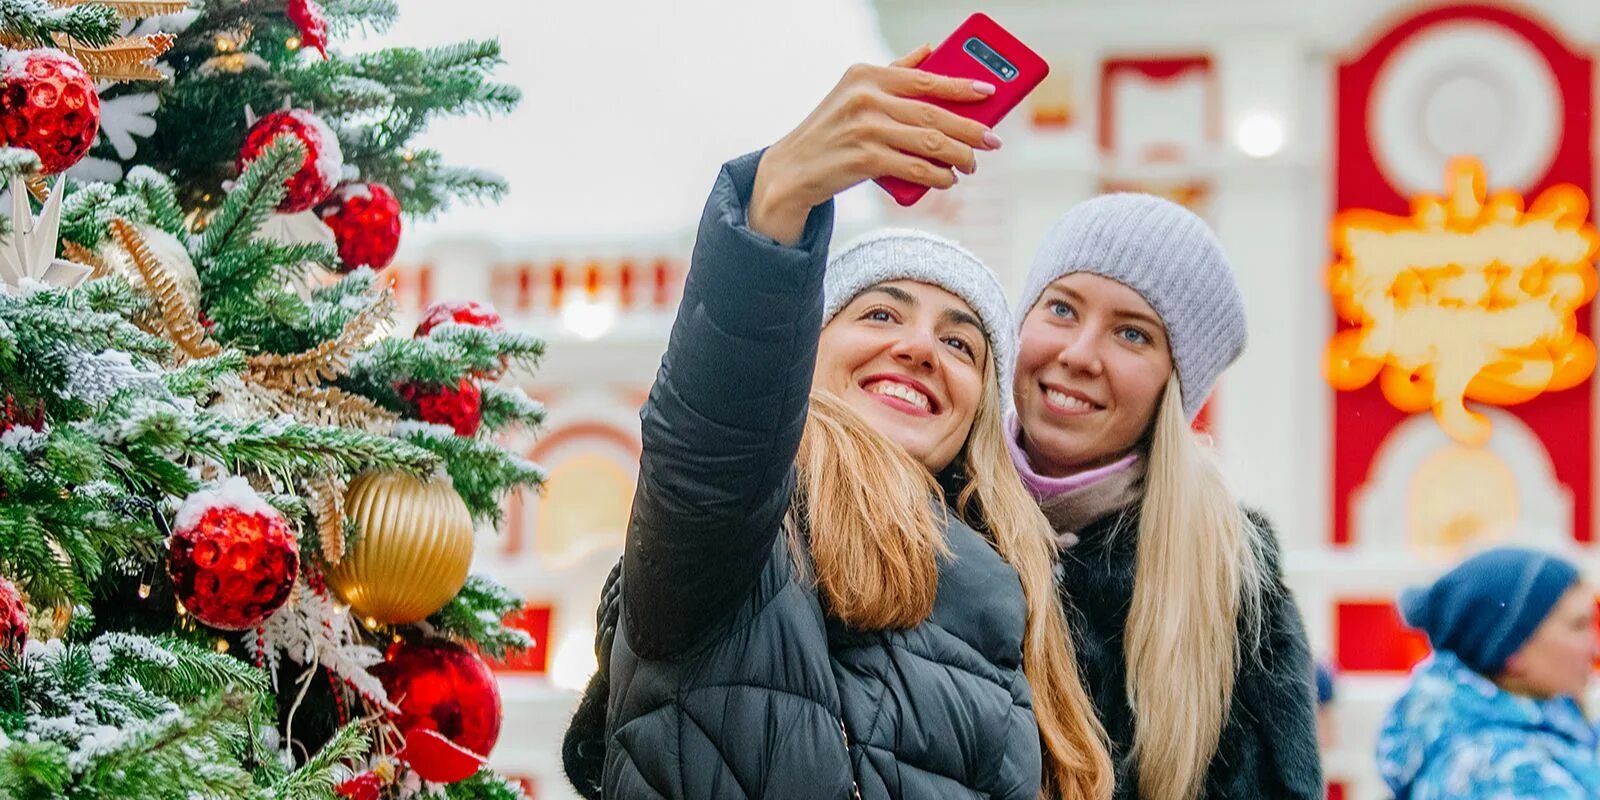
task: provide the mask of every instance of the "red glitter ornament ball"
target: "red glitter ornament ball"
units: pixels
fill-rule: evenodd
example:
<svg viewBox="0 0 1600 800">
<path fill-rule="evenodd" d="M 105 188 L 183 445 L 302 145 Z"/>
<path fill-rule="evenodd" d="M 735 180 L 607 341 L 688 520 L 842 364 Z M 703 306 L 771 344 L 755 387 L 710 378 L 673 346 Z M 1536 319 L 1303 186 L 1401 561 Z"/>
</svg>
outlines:
<svg viewBox="0 0 1600 800">
<path fill-rule="evenodd" d="M 469 437 L 477 433 L 482 421 L 482 403 L 481 390 L 470 377 L 463 377 L 456 387 L 407 384 L 400 387 L 401 394 L 413 406 L 416 418 L 429 423 L 450 426 L 458 435 Z"/>
<path fill-rule="evenodd" d="M 28 614 L 18 591 L 10 581 L 0 577 L 0 650 L 18 654 L 26 643 L 29 630 Z"/>
<path fill-rule="evenodd" d="M 504 329 L 501 317 L 490 304 L 468 301 L 433 302 L 425 311 L 414 333 L 414 339 L 429 335 L 434 328 L 446 322 L 450 322 L 497 331 Z"/>
<path fill-rule="evenodd" d="M 389 698 L 401 711 L 393 719 L 396 728 L 407 738 L 410 767 L 425 779 L 443 782 L 438 776 L 460 775 L 454 764 L 433 763 L 458 759 L 436 759 L 427 755 L 441 748 L 411 747 L 411 739 L 430 739 L 421 732 L 432 731 L 459 748 L 486 759 L 498 739 L 502 718 L 501 701 L 492 672 L 484 661 L 461 645 L 445 640 L 424 640 L 394 645 L 383 662 L 370 670 L 382 683 Z"/>
<path fill-rule="evenodd" d="M 332 194 L 318 209 L 317 213 L 334 233 L 341 263 L 339 271 L 350 272 L 364 265 L 378 271 L 391 264 L 398 247 L 401 233 L 401 206 L 392 191 L 386 185 L 375 183 L 346 183 L 337 187 Z"/>
<path fill-rule="evenodd" d="M 383 782 L 375 773 L 368 771 L 343 782 L 336 787 L 336 794 L 341 797 L 350 798 L 354 800 L 379 800 Z"/>
<path fill-rule="evenodd" d="M 66 170 L 83 158 L 95 140 L 100 125 L 100 101 L 94 82 L 77 60 L 59 50 L 48 48 L 8 53 L 0 61 L 0 129 L 5 145 L 32 150 L 39 156 L 44 174 L 55 174 Z"/>
<path fill-rule="evenodd" d="M 303 46 L 315 48 L 326 60 L 327 30 L 326 16 L 322 7 L 314 0 L 290 0 L 285 10 L 286 16 L 298 28 Z"/>
<path fill-rule="evenodd" d="M 320 117 L 304 109 L 291 109 L 271 113 L 259 119 L 249 132 L 237 162 L 237 167 L 241 170 L 279 136 L 288 135 L 298 138 L 306 152 L 302 164 L 287 181 L 288 192 L 277 208 L 286 214 L 309 210 L 328 198 L 337 184 L 343 171 L 343 157 L 337 137 Z"/>
<path fill-rule="evenodd" d="M 229 478 L 214 490 L 199 492 L 187 499 L 178 513 L 170 543 L 167 566 L 176 594 L 190 614 L 207 625 L 222 630 L 243 630 L 256 627 L 274 613 L 289 597 L 298 574 L 299 558 L 296 540 L 282 516 L 262 500 L 242 478 Z"/>
</svg>

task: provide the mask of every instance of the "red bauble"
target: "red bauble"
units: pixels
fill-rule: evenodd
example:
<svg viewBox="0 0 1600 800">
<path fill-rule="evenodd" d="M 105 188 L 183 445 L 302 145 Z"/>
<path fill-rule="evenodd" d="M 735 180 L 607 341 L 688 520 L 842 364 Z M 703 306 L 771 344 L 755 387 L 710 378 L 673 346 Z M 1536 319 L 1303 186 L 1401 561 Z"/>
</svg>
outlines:
<svg viewBox="0 0 1600 800">
<path fill-rule="evenodd" d="M 383 782 L 375 773 L 368 771 L 341 783 L 336 788 L 336 794 L 341 797 L 352 798 L 352 800 L 379 800 Z"/>
<path fill-rule="evenodd" d="M 0 651 L 19 653 L 26 643 L 29 630 L 28 614 L 18 591 L 10 581 L 0 577 Z"/>
<path fill-rule="evenodd" d="M 299 31 L 303 45 L 315 48 L 326 60 L 327 28 L 326 17 L 323 8 L 314 0 L 289 0 L 286 9 L 286 15 Z"/>
<path fill-rule="evenodd" d="M 500 316 L 492 306 L 474 301 L 450 301 L 431 304 L 425 311 L 414 333 L 414 338 L 428 336 L 435 327 L 446 322 L 452 322 L 496 331 L 503 330 L 503 324 Z"/>
<path fill-rule="evenodd" d="M 0 404 L 0 433 L 8 431 L 19 425 L 33 429 L 43 431 L 46 411 L 43 399 L 31 404 L 19 404 L 14 396 L 8 394 Z"/>
<path fill-rule="evenodd" d="M 94 82 L 77 60 L 59 50 L 48 48 L 7 53 L 0 62 L 0 127 L 5 145 L 32 150 L 39 156 L 44 174 L 55 174 L 66 170 L 83 158 L 95 140 L 100 124 L 100 101 Z"/>
<path fill-rule="evenodd" d="M 329 197 L 343 172 L 343 158 L 336 134 L 316 115 L 303 109 L 292 109 L 270 113 L 257 121 L 249 132 L 237 162 L 240 171 L 280 135 L 296 136 L 306 151 L 301 166 L 287 181 L 288 192 L 277 208 L 286 214 L 309 210 Z"/>
<path fill-rule="evenodd" d="M 471 437 L 478 431 L 482 421 L 482 405 L 481 390 L 470 377 L 463 377 L 456 387 L 409 384 L 400 387 L 401 395 L 412 404 L 417 418 L 426 422 L 452 427 L 458 435 Z"/>
<path fill-rule="evenodd" d="M 427 640 L 394 645 L 386 655 L 385 661 L 370 670 L 382 683 L 390 700 L 401 710 L 393 719 L 396 728 L 407 738 L 406 760 L 419 776 L 438 783 L 461 779 L 477 771 L 469 756 L 475 756 L 479 766 L 498 740 L 502 717 L 501 702 L 494 677 L 485 661 L 464 647 L 446 640 Z M 439 735 L 444 741 L 436 741 L 430 733 Z"/>
<path fill-rule="evenodd" d="M 199 492 L 187 499 L 178 514 L 169 544 L 168 571 L 179 599 L 193 616 L 210 627 L 226 630 L 254 629 L 285 603 L 292 591 L 298 571 L 299 557 L 296 540 L 282 516 L 254 493 L 242 479 L 233 478 L 223 482 L 215 491 Z"/>
<path fill-rule="evenodd" d="M 390 264 L 398 248 L 401 232 L 401 207 L 393 192 L 382 183 L 346 183 L 339 186 L 317 211 L 322 220 L 335 234 L 343 273 L 365 266 L 379 271 Z"/>
</svg>

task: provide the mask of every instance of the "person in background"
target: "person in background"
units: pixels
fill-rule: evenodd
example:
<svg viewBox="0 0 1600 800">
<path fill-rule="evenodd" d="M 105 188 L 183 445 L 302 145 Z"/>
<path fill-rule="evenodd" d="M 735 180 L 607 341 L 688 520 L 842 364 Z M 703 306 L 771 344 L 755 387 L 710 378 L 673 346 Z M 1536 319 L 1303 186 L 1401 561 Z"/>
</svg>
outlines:
<svg viewBox="0 0 1600 800">
<path fill-rule="evenodd" d="M 1015 308 L 1021 325 L 1009 443 L 1017 469 L 1050 520 L 1061 549 L 1059 587 L 1077 645 L 1080 667 L 1110 740 L 1117 769 L 1116 798 L 1160 800 L 1322 799 L 1323 790 L 1315 721 L 1312 663 L 1300 615 L 1280 575 L 1277 539 L 1261 517 L 1245 514 L 1214 457 L 1190 428 L 1221 372 L 1242 353 L 1247 338 L 1243 300 L 1221 246 L 1202 219 L 1175 203 L 1149 195 L 1111 193 L 1081 203 L 1057 220 L 1038 250 Z"/>
<path fill-rule="evenodd" d="M 1405 624 L 1425 632 L 1435 653 L 1415 668 L 1405 691 L 1386 716 L 1377 745 L 1379 772 L 1399 800 L 1576 800 L 1600 797 L 1600 762 L 1595 731 L 1579 706 L 1597 654 L 1594 593 L 1570 562 L 1534 550 L 1503 547 L 1471 557 L 1427 587 L 1408 590 L 1399 599 Z"/>
<path fill-rule="evenodd" d="M 1335 745 L 1335 721 L 1333 704 L 1336 698 L 1335 674 L 1332 668 L 1327 662 L 1319 660 L 1315 666 L 1318 741 L 1320 747 L 1327 749 Z"/>
</svg>

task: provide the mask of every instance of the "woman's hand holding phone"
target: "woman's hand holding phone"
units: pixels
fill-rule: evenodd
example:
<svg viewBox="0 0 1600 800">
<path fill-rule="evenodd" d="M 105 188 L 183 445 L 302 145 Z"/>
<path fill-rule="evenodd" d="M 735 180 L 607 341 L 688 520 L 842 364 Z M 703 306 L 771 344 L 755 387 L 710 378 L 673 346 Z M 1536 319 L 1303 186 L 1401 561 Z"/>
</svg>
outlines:
<svg viewBox="0 0 1600 800">
<path fill-rule="evenodd" d="M 931 188 L 947 188 L 958 182 L 957 171 L 970 174 L 976 170 L 976 151 L 996 150 L 1001 142 L 988 126 L 927 102 L 927 98 L 959 103 L 982 101 L 995 93 L 995 86 L 983 81 L 941 76 L 914 68 L 932 51 L 926 44 L 887 67 L 859 64 L 850 68 L 835 87 L 799 126 L 770 147 L 759 162 L 749 209 L 748 227 L 787 245 L 798 243 L 811 209 L 855 184 L 882 176 L 891 176 Z"/>
</svg>

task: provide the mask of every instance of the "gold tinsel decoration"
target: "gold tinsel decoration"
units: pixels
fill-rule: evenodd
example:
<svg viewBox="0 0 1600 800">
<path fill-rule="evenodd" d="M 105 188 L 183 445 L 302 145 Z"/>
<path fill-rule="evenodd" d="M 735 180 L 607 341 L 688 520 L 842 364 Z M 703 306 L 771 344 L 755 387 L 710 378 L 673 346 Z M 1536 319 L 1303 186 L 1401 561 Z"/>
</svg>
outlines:
<svg viewBox="0 0 1600 800">
<path fill-rule="evenodd" d="M 249 358 L 246 380 L 275 389 L 309 388 L 334 379 L 347 372 L 350 358 L 358 352 L 377 329 L 387 321 L 394 309 L 393 293 L 386 287 L 373 303 L 347 322 L 340 335 L 310 350 L 291 355 L 259 354 Z"/>
<path fill-rule="evenodd" d="M 172 14 L 186 10 L 189 6 L 188 0 L 51 0 L 51 4 L 58 8 L 66 8 L 89 3 L 105 6 L 115 10 L 125 21 Z"/>
<path fill-rule="evenodd" d="M 93 268 L 91 278 L 103 277 L 109 274 L 108 268 L 103 259 L 100 258 L 99 254 L 71 240 L 62 240 L 63 254 L 67 259 Z"/>
<path fill-rule="evenodd" d="M 58 47 L 79 61 L 90 75 L 98 80 L 113 81 L 162 80 L 165 76 L 153 66 L 154 60 L 167 51 L 175 41 L 175 35 L 164 33 L 133 37 L 127 36 L 119 37 L 106 45 L 97 47 L 88 45 L 63 34 L 54 34 L 53 38 Z"/>
<path fill-rule="evenodd" d="M 196 359 L 217 355 L 222 350 L 198 323 L 196 311 L 178 288 L 172 276 L 152 254 L 135 227 L 124 219 L 118 218 L 111 221 L 112 234 L 127 253 L 155 301 L 166 336 L 188 357 Z"/>
<path fill-rule="evenodd" d="M 387 624 L 408 624 L 425 619 L 454 598 L 466 580 L 472 557 L 474 537 L 470 511 L 447 479 L 438 478 L 425 482 L 401 472 L 369 471 L 353 478 L 344 502 L 347 515 L 359 526 L 360 536 L 340 564 L 326 572 L 326 584 L 359 615 Z"/>
<path fill-rule="evenodd" d="M 237 408 L 241 417 L 288 414 L 300 421 L 309 424 L 357 429 L 377 435 L 389 435 L 399 417 L 364 398 L 329 387 L 277 390 L 254 384 L 240 382 L 224 389 L 227 402 Z"/>
<path fill-rule="evenodd" d="M 326 563 L 331 566 L 336 565 L 343 559 L 345 552 L 344 525 L 344 498 L 347 487 L 345 481 L 334 473 L 313 478 L 306 485 L 311 503 L 311 509 L 316 519 L 320 548 Z"/>
</svg>

